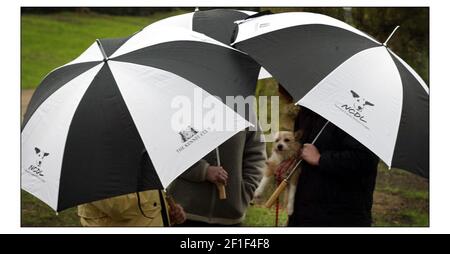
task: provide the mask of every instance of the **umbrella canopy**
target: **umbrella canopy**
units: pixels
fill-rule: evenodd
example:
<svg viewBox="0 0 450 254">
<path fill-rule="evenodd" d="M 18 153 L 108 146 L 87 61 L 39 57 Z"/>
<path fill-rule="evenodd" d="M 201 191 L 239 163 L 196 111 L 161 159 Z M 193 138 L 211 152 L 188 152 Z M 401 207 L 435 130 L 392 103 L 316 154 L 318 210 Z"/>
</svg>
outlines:
<svg viewBox="0 0 450 254">
<path fill-rule="evenodd" d="M 244 21 L 240 23 L 234 47 L 247 53 L 271 73 L 300 104 L 318 113 L 352 136 L 376 154 L 389 166 L 405 169 L 428 178 L 429 166 L 429 91 L 427 85 L 413 69 L 399 57 L 386 47 L 386 43 L 381 43 L 362 32 L 345 23 L 327 16 L 318 14 L 293 12 L 262 16 Z"/>
<path fill-rule="evenodd" d="M 248 11 L 228 9 L 213 9 L 203 11 L 199 10 L 194 12 L 178 15 L 166 18 L 151 24 L 144 29 L 151 27 L 178 27 L 202 33 L 225 44 L 230 44 L 232 41 L 236 31 L 237 26 L 236 21 L 243 20 L 258 13 L 252 11 Z M 271 75 L 263 68 L 261 68 L 258 78 L 261 79 L 271 78 Z"/>
<path fill-rule="evenodd" d="M 242 20 L 252 15 L 256 14 L 257 12 L 228 9 L 214 9 L 202 11 L 200 10 L 193 12 L 169 17 L 153 23 L 147 27 L 153 27 L 157 26 L 164 27 L 169 27 L 171 26 L 183 28 L 205 34 L 206 35 L 225 44 L 229 44 L 231 43 L 236 26 L 235 21 Z"/>
<path fill-rule="evenodd" d="M 22 134 L 22 188 L 40 199 L 57 211 L 79 204 L 143 190 L 164 188 L 181 173 L 223 142 L 250 124 L 215 97 L 197 87 L 212 83 L 222 87 L 256 82 L 256 73 L 246 72 L 250 69 L 258 70 L 259 66 L 247 56 L 217 41 L 198 33 L 182 29 L 145 29 L 127 38 L 98 40 L 76 59 L 48 74 L 34 93 L 24 118 Z M 191 102 L 201 99 L 207 99 L 216 106 L 205 111 L 192 108 L 188 113 L 200 119 L 174 130 L 172 116 L 180 110 L 172 106 L 175 96 L 181 96 Z M 200 120 L 206 115 L 223 114 L 232 116 L 236 129 L 216 130 Z M 142 160 L 150 156 L 150 169 L 142 173 Z M 146 176 L 146 181 L 139 188 L 141 175 Z"/>
</svg>

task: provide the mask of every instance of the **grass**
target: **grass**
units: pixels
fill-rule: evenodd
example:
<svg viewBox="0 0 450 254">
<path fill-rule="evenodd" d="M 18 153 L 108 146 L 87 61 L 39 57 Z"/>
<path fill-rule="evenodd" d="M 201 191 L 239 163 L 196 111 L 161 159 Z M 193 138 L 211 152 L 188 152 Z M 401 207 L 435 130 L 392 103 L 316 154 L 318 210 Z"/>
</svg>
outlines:
<svg viewBox="0 0 450 254">
<path fill-rule="evenodd" d="M 261 206 L 253 205 L 248 208 L 246 216 L 246 220 L 243 222 L 242 226 L 251 227 L 257 226 L 262 227 L 274 227 L 275 223 L 276 213 L 275 206 L 270 209 Z M 280 209 L 279 212 L 278 226 L 284 226 L 287 222 L 287 213 L 282 209 Z"/>
<path fill-rule="evenodd" d="M 170 16 L 185 12 L 180 10 L 172 12 L 163 12 L 147 17 L 112 16 L 95 14 L 86 14 L 64 13 L 48 15 L 22 15 L 21 22 L 21 88 L 36 88 L 45 75 L 55 68 L 60 66 L 74 59 L 99 38 L 123 37 L 128 36 L 157 20 Z"/>
<path fill-rule="evenodd" d="M 68 209 L 57 214 L 49 207 L 41 201 L 25 191 L 21 191 L 21 200 L 22 206 L 21 221 L 21 225 L 25 227 L 56 227 L 77 226 L 81 226 L 77 215 L 76 208 Z"/>
<path fill-rule="evenodd" d="M 35 88 L 46 74 L 53 69 L 68 62 L 76 57 L 98 38 L 126 36 L 161 18 L 181 13 L 181 11 L 164 13 L 146 17 L 122 17 L 92 14 L 80 14 L 68 13 L 48 15 L 22 15 L 22 37 L 21 52 L 22 68 L 21 85 L 22 89 Z M 373 207 L 374 226 L 429 226 L 429 202 L 428 181 L 402 170 L 388 170 L 385 165 L 380 164 L 378 174 Z M 58 215 L 45 204 L 22 190 L 21 194 L 22 202 L 22 226 L 81 226 L 75 208 L 64 211 Z M 275 220 L 275 209 L 270 210 L 257 205 L 249 207 L 243 226 L 274 226 Z M 276 95 L 278 91 L 278 85 L 272 83 L 268 85 L 259 84 L 256 95 Z M 289 119 L 288 114 L 282 111 L 286 102 L 281 98 L 280 114 L 281 128 L 290 129 L 293 125 L 288 123 Z M 22 108 L 25 109 L 32 91 L 28 90 L 22 93 Z M 286 219 L 285 211 L 280 212 L 280 224 L 285 223 Z"/>
<path fill-rule="evenodd" d="M 374 195 L 373 217 L 375 226 L 419 226 L 421 227 L 429 225 L 429 185 L 428 181 L 403 170 L 397 169 L 388 170 L 385 164 L 380 163 L 378 169 L 377 183 Z"/>
<path fill-rule="evenodd" d="M 382 192 L 389 193 L 392 195 L 396 195 L 403 196 L 404 198 L 416 200 L 428 200 L 428 192 L 411 190 L 407 190 L 397 187 L 382 187 L 384 188 L 379 188 L 378 191 Z"/>
</svg>

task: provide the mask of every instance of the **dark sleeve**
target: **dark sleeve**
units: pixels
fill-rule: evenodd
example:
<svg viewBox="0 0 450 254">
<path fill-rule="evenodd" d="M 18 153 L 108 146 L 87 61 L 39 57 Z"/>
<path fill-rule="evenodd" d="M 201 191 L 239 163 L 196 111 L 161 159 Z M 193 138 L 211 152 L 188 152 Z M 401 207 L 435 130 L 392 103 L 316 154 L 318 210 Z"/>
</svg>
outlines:
<svg viewBox="0 0 450 254">
<path fill-rule="evenodd" d="M 319 162 L 319 170 L 326 173 L 338 175 L 354 174 L 365 174 L 376 168 L 378 161 L 378 157 L 352 137 L 339 129 L 335 136 L 340 140 L 341 147 L 338 151 L 328 150 L 321 152 L 321 156 Z"/>
<path fill-rule="evenodd" d="M 243 185 L 243 191 L 242 195 L 247 204 L 253 199 L 253 195 L 260 182 L 262 178 L 262 173 L 266 158 L 266 150 L 265 143 L 263 139 L 263 134 L 259 129 L 256 131 L 247 131 L 246 138 L 246 142 L 243 157 L 242 173 Z"/>
</svg>

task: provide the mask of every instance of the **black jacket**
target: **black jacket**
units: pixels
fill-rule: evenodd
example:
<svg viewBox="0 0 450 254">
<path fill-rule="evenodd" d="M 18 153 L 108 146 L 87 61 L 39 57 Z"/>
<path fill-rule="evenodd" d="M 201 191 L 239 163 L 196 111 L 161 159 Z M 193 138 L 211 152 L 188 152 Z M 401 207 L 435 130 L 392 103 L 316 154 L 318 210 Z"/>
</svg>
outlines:
<svg viewBox="0 0 450 254">
<path fill-rule="evenodd" d="M 376 179 L 378 159 L 375 155 L 353 138 L 329 122 L 315 144 L 321 155 L 318 167 L 302 162 L 302 169 L 297 187 L 293 214 L 289 219 L 289 226 L 371 226 L 371 211 L 373 200 L 373 193 Z M 324 124 L 326 120 L 320 117 L 314 122 L 311 133 L 302 141 L 309 144 Z"/>
</svg>

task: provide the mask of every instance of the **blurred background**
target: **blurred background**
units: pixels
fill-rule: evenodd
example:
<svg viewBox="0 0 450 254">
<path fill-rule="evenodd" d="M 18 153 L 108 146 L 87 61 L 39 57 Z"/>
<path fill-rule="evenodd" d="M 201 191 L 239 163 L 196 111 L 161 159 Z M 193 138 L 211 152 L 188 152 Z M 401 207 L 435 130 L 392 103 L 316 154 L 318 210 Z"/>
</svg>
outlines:
<svg viewBox="0 0 450 254">
<path fill-rule="evenodd" d="M 162 8 L 112 7 L 92 8 L 84 7 L 71 8 L 67 7 L 61 8 L 50 7 L 44 8 L 21 8 L 21 108 L 22 116 L 35 89 L 48 72 L 74 59 L 98 38 L 127 36 L 158 20 L 171 16 L 194 11 L 194 7 L 188 8 L 166 7 Z M 389 42 L 389 47 L 416 70 L 426 83 L 429 84 L 429 8 L 413 8 L 347 7 L 343 8 L 307 7 L 284 8 L 256 7 L 226 7 L 232 9 L 259 11 L 269 10 L 275 13 L 282 12 L 301 11 L 321 13 L 343 21 L 367 33 L 382 43 L 398 24 L 400 28 Z M 380 162 L 373 205 L 374 226 L 429 226 L 429 185 L 427 180 L 402 170 L 388 170 L 384 164 Z M 22 226 L 80 226 L 79 220 L 76 214 L 76 208 L 65 210 L 57 215 L 47 205 L 21 190 L 21 214 Z M 295 111 L 291 110 L 292 100 L 274 79 L 259 81 L 256 92 L 256 96 L 280 96 L 280 129 L 292 130 L 292 120 L 295 116 Z M 255 204 L 249 208 L 244 226 L 275 226 L 275 209 L 264 209 L 261 205 Z M 283 209 L 280 214 L 281 225 L 287 219 Z M 200 11 L 214 8 L 200 7 Z M 267 150 L 270 152 L 270 143 Z"/>
</svg>

